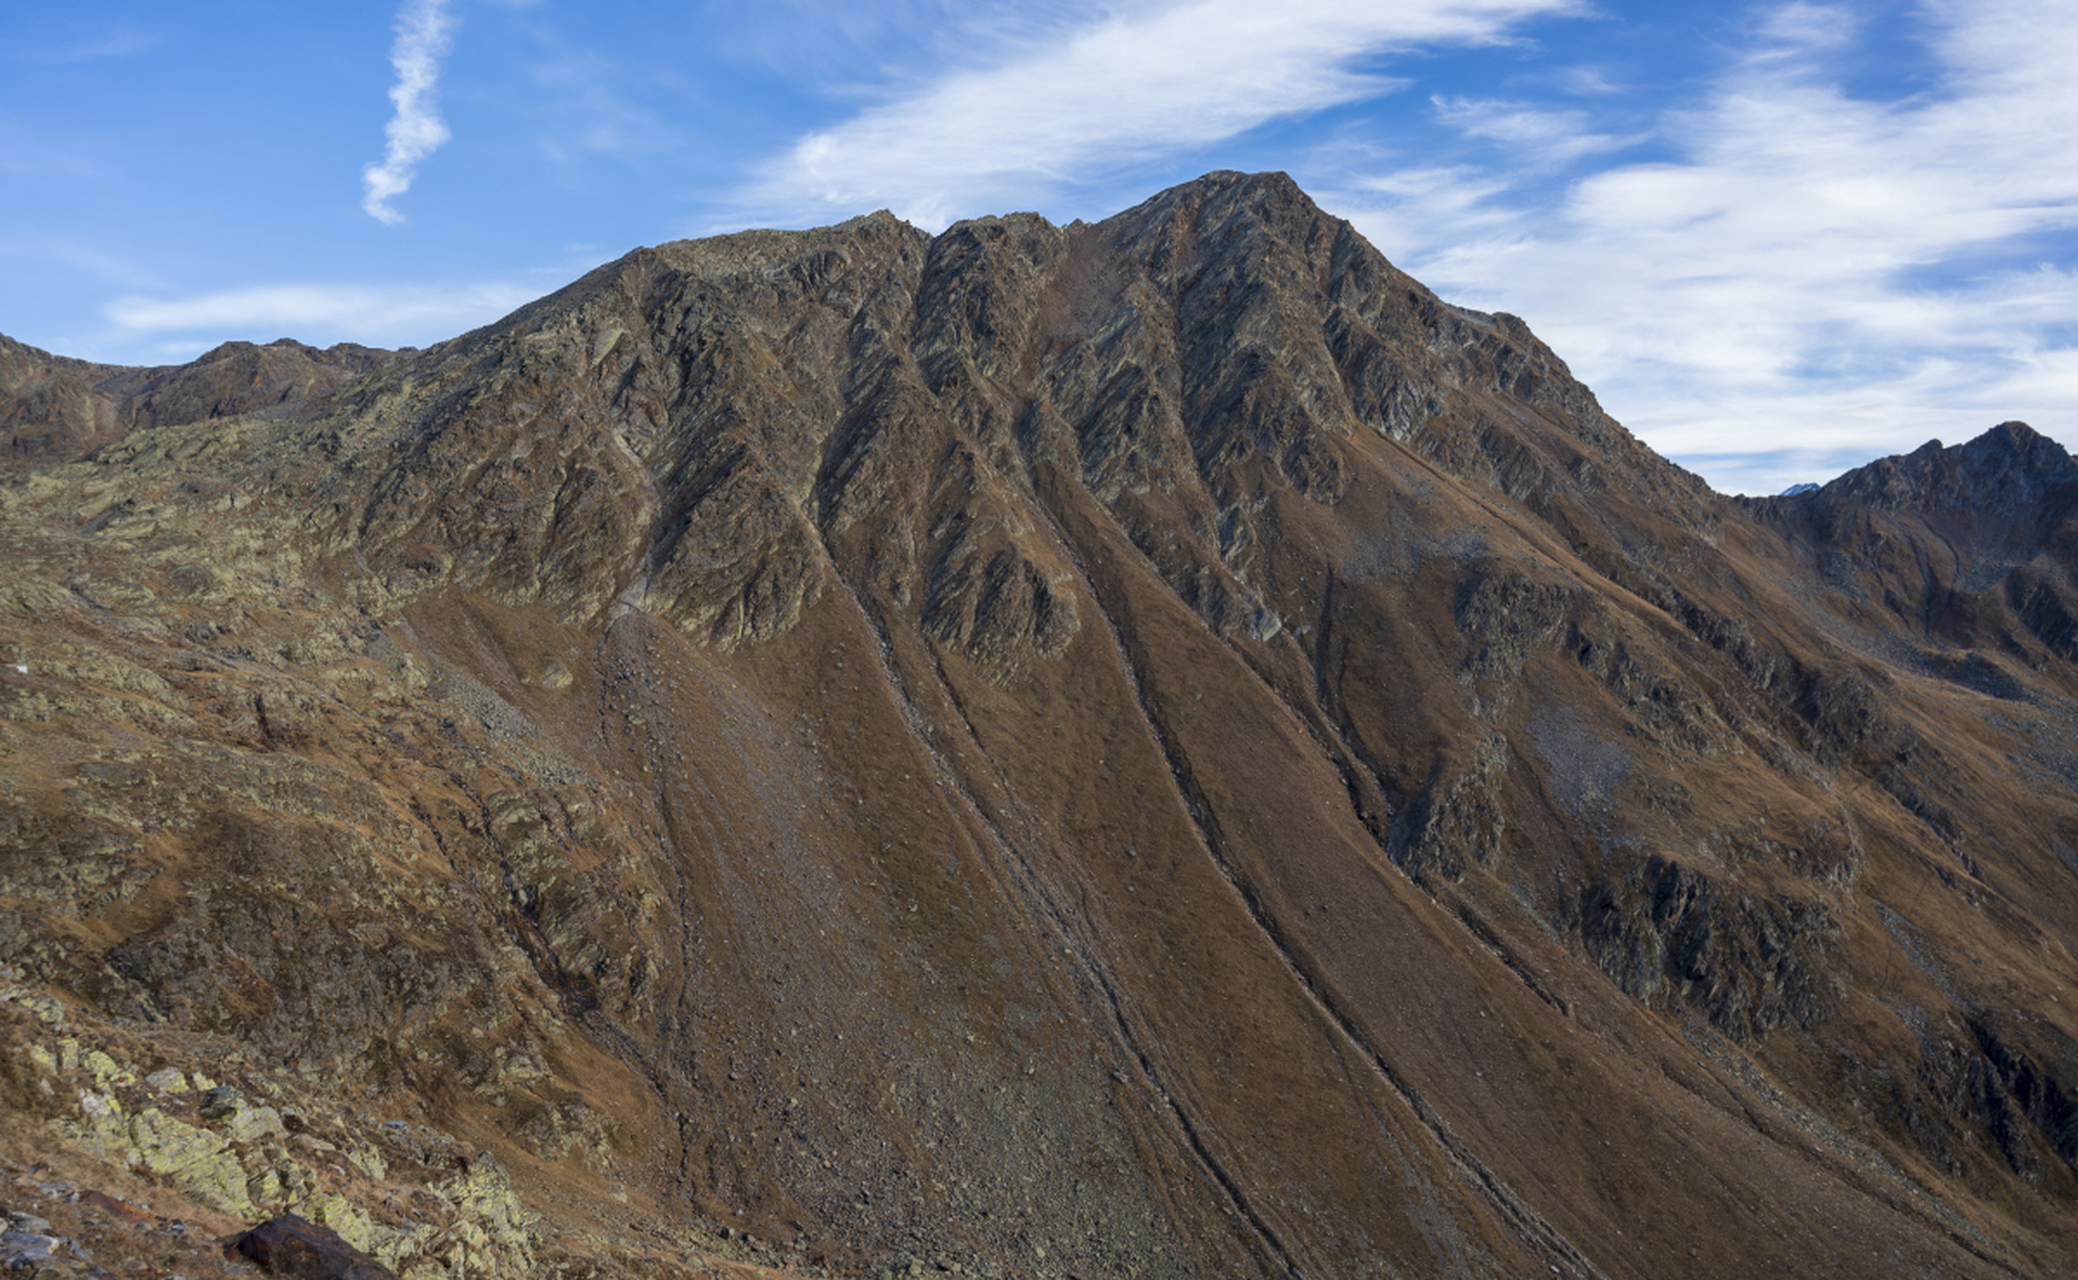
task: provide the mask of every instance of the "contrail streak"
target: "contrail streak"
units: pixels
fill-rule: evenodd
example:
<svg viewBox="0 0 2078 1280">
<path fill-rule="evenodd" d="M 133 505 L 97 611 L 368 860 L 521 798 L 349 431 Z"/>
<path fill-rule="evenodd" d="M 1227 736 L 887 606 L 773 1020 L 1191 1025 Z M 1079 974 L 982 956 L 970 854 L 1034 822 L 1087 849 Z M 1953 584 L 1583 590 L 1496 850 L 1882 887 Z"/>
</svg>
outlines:
<svg viewBox="0 0 2078 1280">
<path fill-rule="evenodd" d="M 435 99 L 440 57 L 447 52 L 455 22 L 447 7 L 447 0 L 413 0 L 397 16 L 391 60 L 399 78 L 389 93 L 396 112 L 386 126 L 387 149 L 382 163 L 364 166 L 364 211 L 388 225 L 403 221 L 403 216 L 389 202 L 410 188 L 420 162 L 447 141 L 451 134 L 439 114 Z"/>
</svg>

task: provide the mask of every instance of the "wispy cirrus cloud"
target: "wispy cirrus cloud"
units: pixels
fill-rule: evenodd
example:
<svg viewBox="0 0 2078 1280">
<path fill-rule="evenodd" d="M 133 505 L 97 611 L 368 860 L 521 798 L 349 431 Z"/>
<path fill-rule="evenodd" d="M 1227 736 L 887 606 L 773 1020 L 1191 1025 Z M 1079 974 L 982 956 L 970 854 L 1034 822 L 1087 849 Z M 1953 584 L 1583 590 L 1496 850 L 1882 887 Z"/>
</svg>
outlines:
<svg viewBox="0 0 2078 1280">
<path fill-rule="evenodd" d="M 1326 198 L 1392 255 L 1447 297 L 1524 314 L 1617 414 L 1662 452 L 1699 467 L 1720 487 L 1766 492 L 1935 437 L 1958 439 L 2015 416 L 2078 444 L 2078 96 L 2069 91 L 2068 68 L 2078 64 L 2078 12 L 2054 0 L 1946 0 L 1928 7 L 1922 34 L 1937 62 L 1936 83 L 1887 100 L 1855 96 L 1842 86 L 1859 37 L 1853 9 L 1802 4 L 1779 7 L 1757 24 L 1748 47 L 1700 97 L 1663 108 L 1656 133 L 1669 158 L 1585 167 L 1557 189 L 1532 187 L 1517 164 L 1359 172 Z M 1597 134 L 1591 105 L 1562 117 L 1585 155 Z M 1444 108 L 1442 119 L 1474 134 L 1488 118 Z"/>
<path fill-rule="evenodd" d="M 125 297 L 106 306 L 105 313 L 128 342 L 152 336 L 167 350 L 206 348 L 232 336 L 260 340 L 286 335 L 321 344 L 343 340 L 388 347 L 427 344 L 493 321 L 541 295 L 543 280 L 511 280 L 452 285 L 346 285 L 318 282 L 277 284 L 178 298 Z"/>
<path fill-rule="evenodd" d="M 1436 96 L 1430 100 L 1440 120 L 1467 136 L 1486 139 L 1513 148 L 1520 162 L 1537 165 L 1562 165 L 1592 154 L 1619 149 L 1639 139 L 1594 131 L 1588 124 L 1588 115 L 1582 110 L 1556 109 L 1528 102 Z"/>
<path fill-rule="evenodd" d="M 543 124 L 536 143 L 542 155 L 558 165 L 571 165 L 591 156 L 631 157 L 668 151 L 681 144 L 679 125 L 622 91 L 622 84 L 635 77 L 626 65 L 579 47 L 554 48 L 530 68 L 529 78 L 539 91 L 539 103 L 535 109 Z"/>
<path fill-rule="evenodd" d="M 445 0 L 412 0 L 397 16 L 391 58 L 398 80 L 388 93 L 395 110 L 385 130 L 387 144 L 383 161 L 364 166 L 364 211 L 386 224 L 398 224 L 404 218 L 390 202 L 410 189 L 420 163 L 452 136 L 438 110 L 436 94 L 441 59 L 448 51 L 456 22 Z"/>
<path fill-rule="evenodd" d="M 799 140 L 740 193 L 745 208 L 806 221 L 883 205 L 927 226 L 991 209 L 1005 198 L 1029 203 L 1036 190 L 1068 184 L 1126 164 L 1227 139 L 1266 122 L 1380 94 L 1400 84 L 1367 70 L 1367 61 L 1394 50 L 1498 41 L 1524 19 L 1574 10 L 1574 0 L 1432 0 L 1428 3 L 1380 5 L 1371 0 L 1315 0 L 1267 6 L 1245 0 L 1192 0 L 1085 11 L 999 44 L 999 56 L 988 65 L 948 72 Z"/>
</svg>

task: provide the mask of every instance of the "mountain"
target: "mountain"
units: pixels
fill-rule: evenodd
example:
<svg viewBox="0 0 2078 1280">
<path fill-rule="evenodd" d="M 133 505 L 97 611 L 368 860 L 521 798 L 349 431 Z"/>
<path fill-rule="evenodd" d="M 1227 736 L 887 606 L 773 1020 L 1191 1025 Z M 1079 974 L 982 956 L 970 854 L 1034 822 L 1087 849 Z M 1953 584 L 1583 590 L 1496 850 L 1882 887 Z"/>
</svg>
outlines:
<svg viewBox="0 0 2078 1280">
<path fill-rule="evenodd" d="M 1569 1276 L 2058 1276 L 2078 1265 L 2078 1017 L 2064 1007 L 2078 917 L 2078 737 L 2069 456 L 2019 423 L 1772 500 L 1723 498 L 1631 437 L 1520 320 L 1443 303 L 1280 175 L 1215 173 L 1097 224 L 985 217 L 931 237 L 883 213 L 811 232 L 760 231 L 640 249 L 490 327 L 208 416 L 204 396 L 22 459 L 0 488 L 0 858 L 5 1204 L 101 1253 L 218 1275 L 212 1242 L 285 1210 L 328 1226 L 398 1275 Z M 17 439 L 57 420 L 10 392 Z M 52 379 L 114 376 L 38 355 Z"/>
<path fill-rule="evenodd" d="M 1877 602 L 1909 631 L 1952 652 L 1988 648 L 2009 660 L 2040 666 L 2033 644 L 2067 660 L 2078 656 L 2078 600 L 2070 571 L 2078 545 L 2078 469 L 2063 448 L 2022 423 L 2009 422 L 1962 446 L 1944 450 L 1937 440 L 1906 456 L 1883 459 L 1800 496 L 1747 502 L 1749 507 L 1788 538 L 1808 567 L 1846 597 Z"/>
<path fill-rule="evenodd" d="M 56 356 L 0 336 L 0 466 L 19 467 L 81 458 L 137 429 L 246 414 L 293 403 L 411 355 L 344 343 L 320 350 L 286 338 L 264 345 L 230 341 L 181 366 L 139 367 L 104 365 Z"/>
</svg>

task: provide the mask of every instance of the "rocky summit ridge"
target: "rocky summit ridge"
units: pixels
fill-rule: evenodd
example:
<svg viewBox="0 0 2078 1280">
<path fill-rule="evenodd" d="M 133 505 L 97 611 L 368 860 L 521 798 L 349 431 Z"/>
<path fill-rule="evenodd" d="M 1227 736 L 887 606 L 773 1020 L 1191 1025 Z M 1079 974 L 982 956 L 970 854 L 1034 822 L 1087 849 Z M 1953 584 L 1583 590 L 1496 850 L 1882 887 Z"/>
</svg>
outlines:
<svg viewBox="0 0 2078 1280">
<path fill-rule="evenodd" d="M 1519 319 L 1446 304 L 1281 176 L 1216 173 L 1097 224 L 985 217 L 930 236 L 883 213 L 808 232 L 760 231 L 640 249 L 495 324 L 416 353 L 232 344 L 186 367 L 121 371 L 0 343 L 0 410 L 12 458 L 0 491 L 0 1109 L 0 1197 L 55 1275 L 131 1258 L 193 1277 L 230 1273 L 218 1241 L 331 1239 L 371 1275 L 2059 1276 L 2078 1266 L 2078 1044 L 2069 943 L 2078 927 L 2078 611 L 2071 458 L 2022 424 L 1875 464 L 1795 497 L 1726 499 L 1634 440 Z"/>
<path fill-rule="evenodd" d="M 137 429 L 193 422 L 283 408 L 411 354 L 342 343 L 322 350 L 284 338 L 263 346 L 243 341 L 225 343 L 184 365 L 149 367 L 104 365 L 53 355 L 0 335 L 0 467 L 16 468 L 79 459 Z"/>
</svg>

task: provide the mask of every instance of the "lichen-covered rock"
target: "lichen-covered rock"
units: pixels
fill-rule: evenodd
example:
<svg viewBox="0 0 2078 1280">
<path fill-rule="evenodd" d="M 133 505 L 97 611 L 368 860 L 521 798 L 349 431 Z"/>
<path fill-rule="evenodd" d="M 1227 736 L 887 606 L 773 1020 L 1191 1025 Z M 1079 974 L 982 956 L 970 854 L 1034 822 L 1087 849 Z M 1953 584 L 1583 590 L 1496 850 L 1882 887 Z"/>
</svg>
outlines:
<svg viewBox="0 0 2078 1280">
<path fill-rule="evenodd" d="M 445 1260 L 461 1274 L 493 1276 L 524 1274 L 533 1266 L 534 1240 L 532 1225 L 534 1218 L 515 1193 L 505 1172 L 486 1154 L 472 1161 L 467 1171 L 439 1188 L 439 1195 L 453 1207 L 457 1221 L 418 1247 L 424 1254 Z"/>
<path fill-rule="evenodd" d="M 84 1091 L 80 1095 L 80 1121 L 68 1126 L 84 1146 L 114 1164 L 137 1167 L 164 1177 L 200 1202 L 233 1214 L 249 1215 L 254 1210 L 246 1189 L 247 1176 L 228 1139 L 149 1107 L 128 1115 L 119 1100 L 110 1094 Z"/>
</svg>

